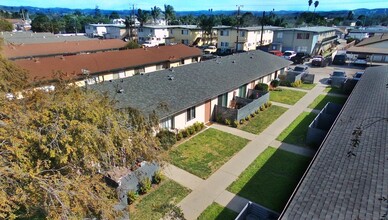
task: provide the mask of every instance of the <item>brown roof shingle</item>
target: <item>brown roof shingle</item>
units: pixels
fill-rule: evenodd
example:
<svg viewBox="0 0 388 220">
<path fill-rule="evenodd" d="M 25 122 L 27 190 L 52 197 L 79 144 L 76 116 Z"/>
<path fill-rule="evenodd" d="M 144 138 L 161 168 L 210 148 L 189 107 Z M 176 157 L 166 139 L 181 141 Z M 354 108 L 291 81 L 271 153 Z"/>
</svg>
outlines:
<svg viewBox="0 0 388 220">
<path fill-rule="evenodd" d="M 50 43 L 28 44 L 8 44 L 3 47 L 2 54 L 9 59 L 18 59 L 36 57 L 42 57 L 62 55 L 70 55 L 85 52 L 83 53 L 92 52 L 105 51 L 115 49 L 119 49 L 125 46 L 127 42 L 117 39 L 113 39 L 109 40 L 93 40 L 89 41 L 55 42 Z"/>
<path fill-rule="evenodd" d="M 137 67 L 166 62 L 175 62 L 187 58 L 201 56 L 202 53 L 199 49 L 179 44 L 178 45 L 164 46 L 143 49 L 143 48 L 128 50 L 101 52 L 103 53 L 83 54 L 72 56 L 39 58 L 33 59 L 15 60 L 14 63 L 24 69 L 28 70 L 30 80 L 35 80 L 44 81 L 54 79 L 53 73 L 59 71 L 70 76 L 71 75 L 79 76 L 82 74 L 81 69 L 88 69 L 91 75 L 108 73 L 131 69 Z"/>
</svg>

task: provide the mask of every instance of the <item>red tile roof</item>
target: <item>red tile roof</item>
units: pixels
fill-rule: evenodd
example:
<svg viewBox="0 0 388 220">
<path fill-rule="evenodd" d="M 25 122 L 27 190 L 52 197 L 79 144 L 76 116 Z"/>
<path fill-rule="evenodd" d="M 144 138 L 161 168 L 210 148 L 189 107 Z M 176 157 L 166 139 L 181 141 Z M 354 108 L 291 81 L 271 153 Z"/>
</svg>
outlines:
<svg viewBox="0 0 388 220">
<path fill-rule="evenodd" d="M 176 62 L 186 58 L 202 56 L 202 52 L 196 48 L 186 46 L 182 44 L 177 45 L 163 46 L 150 48 L 103 52 L 90 54 L 83 54 L 71 56 L 50 57 L 18 60 L 12 61 L 17 65 L 29 71 L 30 75 L 29 76 L 30 80 L 46 81 L 54 78 L 53 73 L 59 71 L 69 76 L 74 75 L 80 77 L 82 74 L 81 69 L 85 69 L 89 70 L 91 75 L 96 74 L 101 74 L 121 71 L 149 65 L 168 62 Z"/>
<path fill-rule="evenodd" d="M 112 39 L 110 40 L 95 40 L 85 41 L 63 42 L 48 43 L 30 44 L 10 44 L 3 46 L 2 54 L 9 59 L 15 59 L 35 57 L 39 57 L 61 55 L 66 55 L 79 53 L 84 52 L 91 52 L 104 51 L 121 48 L 125 46 L 127 42 L 117 39 Z"/>
</svg>

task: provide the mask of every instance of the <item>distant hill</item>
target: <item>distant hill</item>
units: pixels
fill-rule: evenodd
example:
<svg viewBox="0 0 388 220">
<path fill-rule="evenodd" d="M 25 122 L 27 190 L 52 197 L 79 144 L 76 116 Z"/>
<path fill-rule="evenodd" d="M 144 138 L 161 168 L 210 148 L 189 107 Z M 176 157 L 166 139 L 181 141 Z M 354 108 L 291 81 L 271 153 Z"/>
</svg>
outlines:
<svg viewBox="0 0 388 220">
<path fill-rule="evenodd" d="M 63 15 L 64 14 L 69 14 L 79 11 L 84 14 L 94 14 L 95 9 L 79 9 L 57 8 L 44 8 L 25 6 L 16 7 L 6 6 L 0 6 L 0 10 L 4 10 L 12 12 L 17 12 L 21 10 L 19 9 L 24 9 L 28 10 L 30 14 L 41 13 L 50 13 Z M 236 14 L 236 10 L 224 10 L 216 11 L 201 10 L 197 11 L 178 11 L 175 13 L 179 16 L 189 15 L 198 16 L 203 14 L 208 15 L 218 15 L 222 14 L 227 15 L 231 15 Z M 352 10 L 355 16 L 363 14 L 370 15 L 387 15 L 387 8 L 365 9 L 361 8 L 361 9 Z M 337 11 L 317 11 L 320 15 L 325 16 L 346 16 L 349 10 L 341 10 Z M 115 11 L 120 15 L 123 16 L 129 15 L 132 11 L 130 10 L 108 10 L 100 9 L 100 12 L 105 15 L 108 15 Z M 294 15 L 307 11 L 296 11 L 283 10 L 279 11 L 275 11 L 275 14 L 286 16 L 289 15 Z M 246 12 L 251 12 L 255 15 L 261 15 L 262 11 L 241 11 L 242 14 Z"/>
</svg>

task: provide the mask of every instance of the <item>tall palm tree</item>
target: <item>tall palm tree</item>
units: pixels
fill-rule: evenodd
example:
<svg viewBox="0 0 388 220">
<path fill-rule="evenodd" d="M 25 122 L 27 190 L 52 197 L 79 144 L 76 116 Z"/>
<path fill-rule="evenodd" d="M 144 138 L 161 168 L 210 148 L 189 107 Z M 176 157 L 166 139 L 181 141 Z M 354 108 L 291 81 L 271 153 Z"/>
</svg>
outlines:
<svg viewBox="0 0 388 220">
<path fill-rule="evenodd" d="M 152 8 L 151 9 L 151 15 L 154 21 L 155 24 L 156 22 L 156 21 L 160 15 L 161 13 L 161 9 L 159 7 L 155 6 Z"/>
<path fill-rule="evenodd" d="M 319 1 L 315 1 L 314 4 L 315 9 L 314 7 L 314 14 L 315 12 L 315 11 L 319 4 Z"/>
<path fill-rule="evenodd" d="M 140 22 L 140 26 L 143 26 L 145 22 L 146 23 L 150 18 L 150 15 L 148 11 L 144 11 L 140 9 L 138 9 L 137 16 L 138 21 Z"/>
<path fill-rule="evenodd" d="M 175 14 L 175 12 L 173 6 L 169 5 L 164 5 L 164 9 L 165 9 L 164 13 L 165 15 L 165 19 L 168 26 L 169 22 L 170 21 L 174 18 Z"/>
<path fill-rule="evenodd" d="M 313 0 L 308 0 L 308 5 L 309 5 L 308 10 L 309 12 L 309 9 L 313 2 Z"/>
</svg>

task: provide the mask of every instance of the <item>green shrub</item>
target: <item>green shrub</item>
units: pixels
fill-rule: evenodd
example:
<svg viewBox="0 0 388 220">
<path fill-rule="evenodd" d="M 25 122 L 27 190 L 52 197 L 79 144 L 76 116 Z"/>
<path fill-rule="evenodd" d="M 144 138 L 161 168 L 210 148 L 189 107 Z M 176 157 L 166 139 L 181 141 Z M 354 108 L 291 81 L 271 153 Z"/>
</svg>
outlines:
<svg viewBox="0 0 388 220">
<path fill-rule="evenodd" d="M 127 193 L 127 201 L 129 205 L 134 203 L 137 199 L 139 195 L 138 194 L 137 192 L 133 190 L 129 190 Z"/>
<path fill-rule="evenodd" d="M 186 130 L 188 129 L 184 129 L 182 130 L 181 131 L 184 139 L 185 138 L 186 138 L 190 136 L 190 133 Z"/>
<path fill-rule="evenodd" d="M 259 114 L 259 110 L 260 111 L 258 108 L 256 111 L 255 109 L 255 114 Z"/>
<path fill-rule="evenodd" d="M 296 81 L 292 83 L 291 82 L 291 87 L 300 87 L 302 85 L 302 81 L 300 80 L 298 80 Z"/>
<path fill-rule="evenodd" d="M 181 141 L 179 140 L 183 139 L 183 135 L 182 131 L 179 131 L 176 136 L 177 141 Z"/>
<path fill-rule="evenodd" d="M 224 122 L 226 126 L 227 125 L 230 126 L 231 124 L 231 120 L 226 118 Z"/>
<path fill-rule="evenodd" d="M 264 111 L 266 109 L 264 103 L 261 107 L 260 105 L 260 111 Z"/>
<path fill-rule="evenodd" d="M 205 124 L 199 122 L 195 122 L 194 125 L 194 127 L 196 131 L 197 132 L 201 131 L 203 129 L 203 125 Z"/>
<path fill-rule="evenodd" d="M 148 178 L 146 177 L 140 181 L 139 184 L 139 193 L 141 194 L 145 194 L 149 192 L 151 188 L 151 180 Z"/>
<path fill-rule="evenodd" d="M 192 135 L 196 133 L 196 130 L 194 125 L 190 126 L 186 129 L 189 131 L 190 135 Z"/>
<path fill-rule="evenodd" d="M 165 129 L 162 129 L 156 136 L 158 139 L 160 143 L 160 145 L 163 149 L 167 149 L 169 148 L 176 143 L 177 139 L 175 134 L 172 132 Z"/>
<path fill-rule="evenodd" d="M 200 124 L 199 122 L 200 128 L 200 130 L 203 130 L 205 127 L 205 125 L 202 121 Z"/>
<path fill-rule="evenodd" d="M 235 128 L 237 128 L 239 124 L 240 123 L 236 120 L 234 120 L 232 126 Z"/>
<path fill-rule="evenodd" d="M 280 80 L 279 79 L 275 79 L 271 81 L 270 84 L 273 88 L 275 88 L 279 86 L 280 84 Z"/>
<path fill-rule="evenodd" d="M 266 103 L 268 107 L 271 107 L 272 106 L 272 102 L 270 101 L 269 101 Z"/>
<path fill-rule="evenodd" d="M 263 83 L 258 83 L 254 88 L 255 90 L 264 91 L 268 91 L 269 90 L 269 86 L 267 84 Z"/>
<path fill-rule="evenodd" d="M 218 123 L 223 123 L 222 114 L 218 114 L 216 120 Z"/>
<path fill-rule="evenodd" d="M 241 119 L 240 122 L 240 124 L 244 124 L 245 120 L 246 119 Z"/>
<path fill-rule="evenodd" d="M 249 114 L 248 116 L 246 116 L 245 120 L 248 121 L 252 118 L 251 117 Z"/>
<path fill-rule="evenodd" d="M 252 113 L 250 114 L 251 118 L 255 117 L 257 115 L 254 113 Z"/>
<path fill-rule="evenodd" d="M 163 174 L 162 174 L 160 170 L 159 170 L 155 172 L 153 177 L 152 180 L 153 183 L 158 184 L 160 183 L 165 179 Z"/>
</svg>

